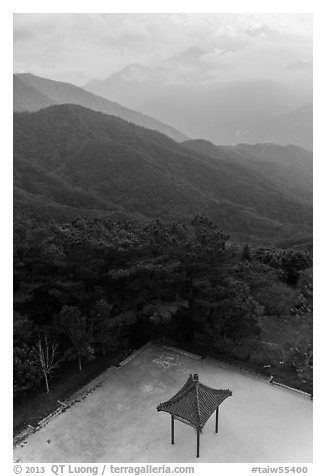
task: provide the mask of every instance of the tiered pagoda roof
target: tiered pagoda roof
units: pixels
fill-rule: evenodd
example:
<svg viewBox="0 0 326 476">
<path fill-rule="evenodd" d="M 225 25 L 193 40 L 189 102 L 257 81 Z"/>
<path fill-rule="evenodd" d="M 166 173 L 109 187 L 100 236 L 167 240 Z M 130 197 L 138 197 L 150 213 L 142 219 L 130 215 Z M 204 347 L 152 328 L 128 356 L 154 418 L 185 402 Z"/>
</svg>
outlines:
<svg viewBox="0 0 326 476">
<path fill-rule="evenodd" d="M 198 430 L 201 431 L 209 418 L 225 399 L 232 395 L 231 390 L 215 389 L 200 383 L 197 374 L 190 374 L 189 378 L 181 389 L 171 398 L 165 402 L 161 403 L 157 406 L 157 411 L 164 411 L 171 414 L 177 419 L 192 426 Z"/>
</svg>

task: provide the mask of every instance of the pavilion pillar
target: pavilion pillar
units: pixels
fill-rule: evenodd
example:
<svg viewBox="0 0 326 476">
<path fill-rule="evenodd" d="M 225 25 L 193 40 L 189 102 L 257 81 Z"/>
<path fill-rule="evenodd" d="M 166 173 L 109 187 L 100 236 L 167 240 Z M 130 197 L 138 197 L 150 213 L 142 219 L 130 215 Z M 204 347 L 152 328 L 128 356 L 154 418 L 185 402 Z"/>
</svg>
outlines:
<svg viewBox="0 0 326 476">
<path fill-rule="evenodd" d="M 199 458 L 200 446 L 200 431 L 201 430 L 197 429 L 197 458 Z"/>
<path fill-rule="evenodd" d="M 174 444 L 174 415 L 171 415 L 171 444 Z"/>
<path fill-rule="evenodd" d="M 218 421 L 219 411 L 219 407 L 217 407 L 216 412 L 215 432 L 218 433 Z"/>
</svg>

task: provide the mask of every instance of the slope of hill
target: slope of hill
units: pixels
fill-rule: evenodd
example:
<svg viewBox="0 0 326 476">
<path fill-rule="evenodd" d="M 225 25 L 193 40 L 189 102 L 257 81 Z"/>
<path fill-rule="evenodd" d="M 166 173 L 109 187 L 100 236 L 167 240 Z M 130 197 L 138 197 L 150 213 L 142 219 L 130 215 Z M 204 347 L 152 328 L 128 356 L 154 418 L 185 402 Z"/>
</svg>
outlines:
<svg viewBox="0 0 326 476">
<path fill-rule="evenodd" d="M 119 104 L 97 96 L 69 83 L 64 83 L 43 78 L 28 73 L 20 74 L 14 75 L 14 87 L 13 91 L 14 101 L 14 111 L 35 111 L 54 104 L 77 104 L 93 110 L 111 114 L 144 127 L 160 131 L 177 141 L 182 141 L 188 138 L 172 127 L 157 120 L 143 114 L 124 107 Z"/>
<path fill-rule="evenodd" d="M 272 183 L 284 192 L 291 195 L 296 199 L 312 204 L 313 192 L 313 156 L 312 152 L 294 145 L 282 146 L 274 144 L 257 144 L 253 145 L 245 144 L 239 144 L 236 146 L 217 146 L 208 141 L 202 140 L 193 140 L 182 143 L 189 149 L 204 154 L 219 160 L 228 160 L 229 163 L 239 164 L 256 173 L 261 175 L 264 179 Z"/>
<path fill-rule="evenodd" d="M 14 75 L 13 80 L 13 110 L 16 112 L 31 111 L 29 112 L 35 111 L 56 104 L 56 102 L 33 88 L 24 84 L 17 75 Z"/>
<path fill-rule="evenodd" d="M 139 127 L 115 117 L 92 111 L 76 105 L 59 105 L 35 112 L 14 114 L 14 164 L 17 207 L 33 209 L 31 199 L 38 204 L 37 213 L 42 215 L 43 205 L 50 205 L 63 215 L 68 207 L 70 215 L 74 209 L 76 215 L 89 214 L 106 214 L 119 213 L 133 218 L 173 220 L 187 220 L 195 214 L 207 215 L 226 231 L 249 237 L 280 238 L 297 229 L 309 231 L 311 227 L 311 207 L 296 200 L 259 174 L 237 163 L 229 163 L 227 154 L 224 160 L 217 160 L 202 153 L 194 152 L 158 132 Z"/>
</svg>

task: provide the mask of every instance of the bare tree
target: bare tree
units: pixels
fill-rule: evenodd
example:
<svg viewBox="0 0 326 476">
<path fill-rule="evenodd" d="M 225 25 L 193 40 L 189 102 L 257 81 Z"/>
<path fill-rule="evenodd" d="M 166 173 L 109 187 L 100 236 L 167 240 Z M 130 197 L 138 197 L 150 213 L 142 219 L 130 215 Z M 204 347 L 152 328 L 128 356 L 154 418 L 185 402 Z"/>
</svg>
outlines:
<svg viewBox="0 0 326 476">
<path fill-rule="evenodd" d="M 60 325 L 64 331 L 69 337 L 74 348 L 78 356 L 78 363 L 79 371 L 83 370 L 82 369 L 82 355 L 89 359 L 93 358 L 94 351 L 90 344 L 90 337 L 87 331 L 87 323 L 86 316 L 81 314 L 81 313 L 77 307 L 64 305 L 61 310 L 59 314 L 59 321 Z"/>
<path fill-rule="evenodd" d="M 50 341 L 46 329 L 43 336 L 40 335 L 37 342 L 38 356 L 40 366 L 45 380 L 47 394 L 49 391 L 49 382 L 48 382 L 50 374 L 58 367 L 62 359 L 57 357 L 58 344 L 53 337 Z"/>
</svg>

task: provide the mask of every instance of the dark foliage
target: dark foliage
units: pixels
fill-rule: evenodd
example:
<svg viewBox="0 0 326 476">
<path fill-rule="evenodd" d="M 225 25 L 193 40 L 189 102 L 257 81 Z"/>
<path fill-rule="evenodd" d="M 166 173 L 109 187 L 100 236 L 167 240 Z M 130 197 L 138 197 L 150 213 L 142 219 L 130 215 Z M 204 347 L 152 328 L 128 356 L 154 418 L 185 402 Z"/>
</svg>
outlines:
<svg viewBox="0 0 326 476">
<path fill-rule="evenodd" d="M 288 310 L 300 304 L 303 318 L 308 311 L 302 307 L 302 301 L 288 299 L 292 294 L 309 296 L 309 279 L 302 272 L 309 264 L 308 256 L 278 250 L 283 259 L 267 258 L 269 250 L 251 250 L 251 261 L 244 260 L 242 250 L 228 244 L 228 237 L 207 218 L 195 217 L 189 225 L 177 223 L 166 224 L 158 220 L 144 224 L 134 221 L 113 221 L 105 219 L 78 219 L 68 223 L 43 222 L 23 215 L 16 215 L 14 231 L 14 305 L 16 313 L 14 325 L 15 395 L 21 394 L 40 384 L 41 374 L 37 366 L 36 342 L 40 330 L 52 328 L 63 359 L 78 359 L 80 369 L 84 360 L 139 347 L 150 338 L 171 339 L 213 352 L 217 350 L 233 357 L 241 346 L 248 347 L 249 340 L 260 341 L 260 316 L 265 312 L 274 312 L 273 301 L 278 292 L 284 290 L 283 306 L 279 313 L 284 316 L 299 312 Z M 294 290 L 280 280 L 291 281 L 293 275 L 300 275 L 298 289 Z M 304 352 L 309 339 L 298 353 Z"/>
</svg>

